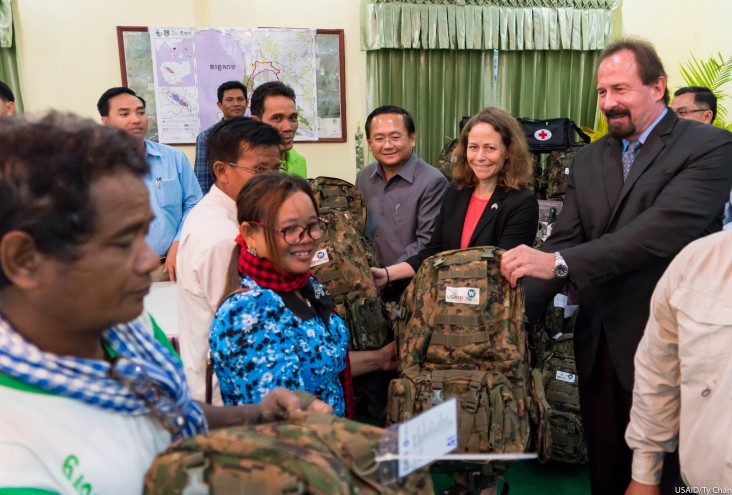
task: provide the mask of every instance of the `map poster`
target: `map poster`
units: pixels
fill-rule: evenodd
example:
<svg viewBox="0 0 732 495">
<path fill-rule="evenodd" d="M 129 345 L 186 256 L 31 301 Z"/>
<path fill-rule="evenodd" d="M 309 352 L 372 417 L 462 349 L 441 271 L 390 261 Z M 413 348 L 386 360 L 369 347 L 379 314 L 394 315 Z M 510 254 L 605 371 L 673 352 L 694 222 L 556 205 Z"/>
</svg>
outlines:
<svg viewBox="0 0 732 495">
<path fill-rule="evenodd" d="M 274 28 L 238 29 L 149 27 L 154 79 L 159 140 L 164 143 L 194 143 L 198 133 L 217 123 L 222 116 L 217 106 L 216 90 L 221 83 L 232 80 L 241 81 L 247 88 L 249 94 L 260 84 L 270 81 L 281 81 L 293 87 L 300 122 L 295 141 L 314 141 L 318 139 L 318 102 L 316 86 L 317 53 L 314 29 L 284 29 Z"/>
<path fill-rule="evenodd" d="M 160 143 L 193 143 L 201 129 L 199 118 L 198 96 L 195 73 L 195 56 L 192 29 L 168 28 L 152 28 L 150 32 L 153 67 L 157 107 L 157 116 L 159 139 Z"/>
</svg>

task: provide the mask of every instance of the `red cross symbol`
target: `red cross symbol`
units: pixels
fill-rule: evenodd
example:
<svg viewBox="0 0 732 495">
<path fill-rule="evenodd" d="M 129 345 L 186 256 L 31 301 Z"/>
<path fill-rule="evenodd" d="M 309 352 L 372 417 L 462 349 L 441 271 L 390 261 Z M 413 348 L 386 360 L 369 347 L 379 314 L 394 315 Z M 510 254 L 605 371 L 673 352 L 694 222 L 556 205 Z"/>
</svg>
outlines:
<svg viewBox="0 0 732 495">
<path fill-rule="evenodd" d="M 552 133 L 550 130 L 546 129 L 538 129 L 534 134 L 534 136 L 537 140 L 542 141 L 546 141 L 552 138 Z"/>
</svg>

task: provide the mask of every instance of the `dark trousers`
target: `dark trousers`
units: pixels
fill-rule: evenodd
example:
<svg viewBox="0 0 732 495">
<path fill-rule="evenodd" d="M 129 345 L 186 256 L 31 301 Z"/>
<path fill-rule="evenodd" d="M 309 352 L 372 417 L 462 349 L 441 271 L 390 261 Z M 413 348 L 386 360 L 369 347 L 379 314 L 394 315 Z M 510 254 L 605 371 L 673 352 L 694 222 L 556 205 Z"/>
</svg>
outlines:
<svg viewBox="0 0 732 495">
<path fill-rule="evenodd" d="M 593 495 L 622 495 L 630 482 L 631 476 L 632 451 L 625 442 L 625 433 L 629 420 L 629 415 L 632 404 L 632 392 L 625 389 L 618 379 L 605 337 L 602 334 L 593 367 L 589 377 L 580 376 L 579 387 L 582 418 L 588 447 L 591 491 Z M 674 487 L 679 477 L 678 456 L 676 452 L 666 456 L 661 486 L 661 494 L 674 493 Z"/>
</svg>

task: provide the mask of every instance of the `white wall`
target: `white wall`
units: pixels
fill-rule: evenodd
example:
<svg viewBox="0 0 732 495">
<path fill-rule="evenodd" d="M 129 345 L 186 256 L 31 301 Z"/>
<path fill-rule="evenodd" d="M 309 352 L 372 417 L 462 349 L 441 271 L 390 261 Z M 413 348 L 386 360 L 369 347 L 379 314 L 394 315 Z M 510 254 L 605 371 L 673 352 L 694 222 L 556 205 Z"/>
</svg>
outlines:
<svg viewBox="0 0 732 495">
<path fill-rule="evenodd" d="M 304 27 L 345 30 L 347 137 L 347 143 L 298 143 L 297 148 L 308 160 L 309 176 L 328 175 L 355 181 L 355 151 L 354 136 L 357 122 L 363 122 L 366 116 L 364 84 L 365 78 L 365 55 L 359 49 L 359 0 L 63 0 L 13 0 L 21 84 L 26 111 L 37 112 L 52 109 L 71 111 L 98 120 L 95 104 L 100 94 L 107 88 L 121 84 L 116 32 L 117 25 L 139 26 L 160 25 L 174 26 L 259 27 Z M 194 146 L 180 146 L 193 160 Z"/>
</svg>

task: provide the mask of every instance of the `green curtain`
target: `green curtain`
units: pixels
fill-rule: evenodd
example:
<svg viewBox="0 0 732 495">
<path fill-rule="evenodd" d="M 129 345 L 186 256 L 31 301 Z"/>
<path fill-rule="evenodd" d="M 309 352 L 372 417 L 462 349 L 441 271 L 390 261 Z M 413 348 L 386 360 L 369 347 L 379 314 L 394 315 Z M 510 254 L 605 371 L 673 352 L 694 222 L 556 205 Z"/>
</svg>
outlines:
<svg viewBox="0 0 732 495">
<path fill-rule="evenodd" d="M 596 77 L 595 71 L 600 51 L 546 51 L 523 51 L 501 52 L 499 59 L 497 101 L 497 105 L 505 109 L 515 116 L 540 119 L 558 117 L 569 117 L 579 125 L 594 127 L 597 110 Z"/>
<path fill-rule="evenodd" d="M 16 114 L 21 113 L 23 109 L 18 71 L 16 52 L 14 44 L 13 21 L 11 4 L 11 0 L 0 0 L 0 80 L 6 83 L 13 91 L 15 98 Z"/>
<path fill-rule="evenodd" d="M 394 50 L 386 49 L 367 52 L 368 107 L 369 111 L 381 105 L 391 104 L 406 108 L 413 116 L 417 131 L 416 153 L 428 163 L 436 164 L 443 144 L 457 136 L 459 119 L 463 116 L 474 114 L 492 100 L 493 51 L 423 50 Z"/>
<path fill-rule="evenodd" d="M 8 48 L 12 46 L 13 26 L 13 21 L 11 0 L 0 0 L 0 48 Z"/>
<path fill-rule="evenodd" d="M 613 12 L 619 9 L 621 0 L 361 0 L 361 46 L 364 51 L 388 48 L 438 49 L 468 49 L 539 50 L 550 49 L 595 50 L 603 48 L 613 29 Z"/>
<path fill-rule="evenodd" d="M 16 116 L 17 115 L 23 112 L 23 107 L 19 80 L 15 47 L 9 48 L 0 48 L 0 80 L 6 83 L 12 90 L 15 97 Z"/>
<path fill-rule="evenodd" d="M 417 130 L 417 154 L 427 162 L 437 166 L 440 151 L 447 140 L 457 137 L 459 120 L 462 116 L 475 114 L 485 106 L 494 105 L 505 109 L 517 117 L 538 118 L 569 117 L 580 125 L 593 126 L 597 107 L 594 71 L 600 51 L 522 51 L 500 52 L 497 76 L 497 92 L 493 92 L 493 50 L 406 50 L 384 49 L 367 52 L 367 85 L 370 89 L 367 103 L 369 111 L 381 105 L 392 104 L 406 108 L 414 117 Z"/>
</svg>

